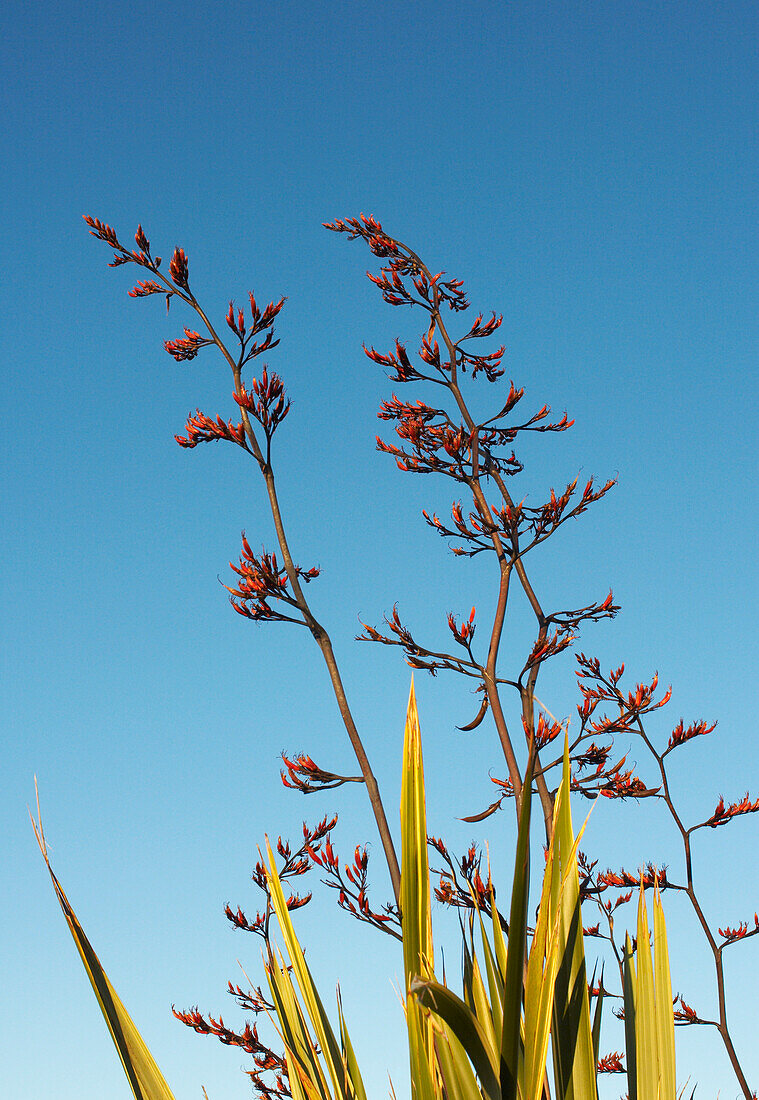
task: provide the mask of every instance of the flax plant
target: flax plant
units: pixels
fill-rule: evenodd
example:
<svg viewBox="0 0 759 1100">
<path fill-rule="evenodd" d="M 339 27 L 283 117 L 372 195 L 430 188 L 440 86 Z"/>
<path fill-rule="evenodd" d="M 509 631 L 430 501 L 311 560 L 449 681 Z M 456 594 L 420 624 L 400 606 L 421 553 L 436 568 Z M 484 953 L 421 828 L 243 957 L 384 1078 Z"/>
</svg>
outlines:
<svg viewBox="0 0 759 1100">
<path fill-rule="evenodd" d="M 412 683 L 407 714 L 402 771 L 401 818 L 405 996 L 412 1098 L 416 1100 L 541 1100 L 549 1095 L 546 1077 L 549 1039 L 553 1049 L 553 1084 L 555 1100 L 597 1100 L 596 1061 L 590 1023 L 579 902 L 577 851 L 584 827 L 575 838 L 569 808 L 570 775 L 568 741 L 534 930 L 528 929 L 530 801 L 526 796 L 519 826 L 507 944 L 495 907 L 490 907 L 490 933 L 475 897 L 472 925 L 478 924 L 487 980 L 483 978 L 473 939 L 463 980 L 463 999 L 434 976 L 430 875 L 427 855 L 426 802 L 419 722 Z M 263 869 L 267 899 L 284 946 L 282 951 L 267 926 L 265 971 L 270 997 L 266 1007 L 283 1045 L 279 1092 L 298 1100 L 368 1100 L 338 994 L 338 1032 L 333 1028 L 299 942 L 272 847 L 267 838 Z M 675 1100 L 674 1021 L 663 910 L 658 890 L 654 898 L 654 954 L 650 950 L 644 889 L 640 884 L 637 974 L 629 938 L 626 946 L 630 993 L 624 994 L 628 1041 L 636 1050 L 628 1080 L 630 1096 L 643 1100 Z M 112 1036 L 136 1100 L 174 1100 L 171 1093 L 82 930 L 50 865 L 39 809 L 35 832 L 57 895 Z M 528 769 L 524 793 L 530 792 L 531 777 Z M 576 975 L 574 983 L 560 980 L 561 975 Z M 525 966 L 525 948 L 529 937 L 532 941 Z"/>
<path fill-rule="evenodd" d="M 660 690 L 658 676 L 623 687 L 624 665 L 605 673 L 596 658 L 575 652 L 580 699 L 574 720 L 556 718 L 536 694 L 543 664 L 574 648 L 581 629 L 620 611 L 611 592 L 578 608 L 549 611 L 531 575 L 532 553 L 571 519 L 578 519 L 612 490 L 616 480 L 571 480 L 534 508 L 510 488 L 524 467 L 515 449 L 526 433 L 560 434 L 573 426 L 566 412 L 553 418 L 546 403 L 517 417 L 526 390 L 511 381 L 486 416 L 473 413 L 472 384 L 500 385 L 504 348 L 477 350 L 497 332 L 503 318 L 480 311 L 466 326 L 458 320 L 470 307 L 462 281 L 435 270 L 371 216 L 325 223 L 326 229 L 366 245 L 380 268 L 367 274 L 386 303 L 422 314 L 421 341 L 414 356 L 398 338 L 392 351 L 364 350 L 399 386 L 421 387 L 435 399 L 389 397 L 380 405 L 379 418 L 394 427 L 396 440 L 376 440 L 402 472 L 448 478 L 456 492 L 449 519 L 424 511 L 424 521 L 463 560 L 483 555 L 492 562 L 493 600 L 488 612 L 448 613 L 444 623 L 453 645 L 417 638 L 395 606 L 380 628 L 364 623 L 361 639 L 399 648 L 410 667 L 434 674 L 452 672 L 467 679 L 481 698 L 475 717 L 458 728 L 473 733 L 491 724 L 505 761 L 496 801 L 463 820 L 480 823 L 512 802 L 518 822 L 517 862 L 509 921 L 498 911 L 489 874 L 483 883 L 480 856 L 474 846 L 462 858 L 452 855 L 441 838 L 425 838 L 443 863 L 434 897 L 462 911 L 470 923 L 462 987 L 472 1049 L 440 1013 L 455 994 L 435 979 L 429 907 L 432 891 L 422 818 L 424 789 L 418 728 L 407 727 L 405 757 L 418 754 L 418 768 L 403 764 L 400 858 L 364 741 L 355 722 L 329 635 L 305 593 L 320 571 L 296 564 L 278 494 L 275 436 L 291 410 L 283 380 L 265 364 L 253 375 L 256 360 L 280 344 L 274 332 L 286 299 L 274 299 L 263 309 L 251 293 L 243 310 L 230 301 L 225 331 L 191 290 L 189 260 L 178 247 L 165 270 L 140 225 L 133 250 L 123 245 L 112 226 L 86 217 L 92 235 L 114 248 L 113 267 L 134 263 L 144 275 L 129 293 L 134 298 L 162 295 L 194 312 L 197 326 L 163 345 L 176 362 L 188 362 L 210 347 L 231 371 L 237 421 L 196 411 L 176 440 L 186 450 L 211 441 L 229 442 L 251 458 L 263 481 L 277 546 L 255 554 L 246 537 L 228 589 L 234 612 L 253 622 L 283 622 L 307 628 L 321 652 L 359 774 L 344 776 L 303 753 L 283 756 L 283 782 L 306 795 L 356 782 L 365 784 L 386 864 L 393 898 L 381 906 L 369 903 L 367 847 L 357 846 L 352 864 L 341 860 L 331 840 L 336 818 L 308 828 L 298 849 L 279 839 L 275 848 L 280 868 L 260 859 L 253 878 L 266 895 L 265 908 L 252 920 L 227 906 L 226 915 L 236 928 L 262 936 L 268 947 L 273 924 L 285 929 L 274 886 L 319 868 L 345 911 L 402 942 L 412 1077 L 423 1100 L 445 1091 L 457 1100 L 471 1094 L 472 1079 L 483 1093 L 496 1095 L 480 1049 L 497 1054 L 494 1072 L 500 1095 L 525 1097 L 541 1087 L 544 1027 L 549 1026 L 555 1094 L 573 1099 L 585 1096 L 594 1072 L 624 1072 L 619 1054 L 598 1056 L 604 981 L 592 982 L 588 1000 L 584 939 L 594 936 L 616 965 L 624 1001 L 630 1095 L 653 1072 L 663 1097 L 674 1089 L 671 1069 L 652 1071 L 653 1057 L 633 1018 L 649 993 L 648 970 L 619 939 L 619 920 L 636 887 L 654 891 L 654 930 L 663 928 L 659 893 L 673 889 L 685 892 L 712 955 L 718 1011 L 713 1021 L 679 997 L 674 1023 L 712 1026 L 718 1031 L 745 1099 L 752 1097 L 728 1028 L 723 961 L 724 949 L 759 933 L 759 918 L 715 928 L 707 919 L 693 879 L 693 834 L 759 811 L 759 798 L 719 802 L 709 815 L 689 826 L 671 794 L 670 754 L 714 729 L 714 723 L 679 721 L 663 748 L 649 728 L 649 719 L 668 703 L 672 692 Z M 572 840 L 569 791 L 593 800 L 661 799 L 683 847 L 684 874 L 680 883 L 649 863 L 639 872 L 604 870 Z M 263 1084 L 262 1072 L 284 1073 L 285 1061 L 260 1043 L 254 1027 L 238 1033 L 196 1010 L 175 1014 L 191 1027 L 248 1051 L 254 1058 L 253 1083 L 267 1099 L 279 1091 Z M 533 790 L 541 812 L 549 859 L 544 879 L 545 894 L 528 954 L 529 832 Z M 535 619 L 535 630 L 516 669 L 502 669 L 502 640 L 514 593 L 522 593 Z M 638 738 L 654 768 L 648 780 L 626 767 L 625 739 Z M 270 996 L 229 986 L 234 999 L 251 1013 L 280 1011 Z M 656 1058 L 671 1058 L 660 999 Z M 652 962 L 655 990 L 666 987 L 662 959 Z M 306 903 L 310 895 L 285 898 L 288 913 Z M 526 1026 L 542 1037 L 526 1056 Z M 350 1059 L 340 1010 L 341 1058 Z M 598 921 L 583 923 L 582 912 L 596 908 Z M 280 1000 L 289 988 L 284 977 L 276 986 Z M 303 1059 L 310 1048 L 299 1031 Z M 428 895 L 409 903 L 419 889 Z"/>
</svg>

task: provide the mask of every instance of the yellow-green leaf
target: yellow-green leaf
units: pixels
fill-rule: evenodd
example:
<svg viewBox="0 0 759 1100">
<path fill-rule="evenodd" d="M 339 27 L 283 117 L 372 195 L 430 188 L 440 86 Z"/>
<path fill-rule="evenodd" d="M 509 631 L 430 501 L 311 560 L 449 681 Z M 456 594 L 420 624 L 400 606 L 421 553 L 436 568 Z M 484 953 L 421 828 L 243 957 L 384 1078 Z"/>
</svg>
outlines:
<svg viewBox="0 0 759 1100">
<path fill-rule="evenodd" d="M 173 1095 L 139 1032 L 110 982 L 96 954 L 82 928 L 50 864 L 38 803 L 38 821 L 32 820 L 34 831 L 60 905 L 102 1012 L 131 1088 L 136 1100 L 174 1100 Z"/>
<path fill-rule="evenodd" d="M 517 1100 L 520 1053 L 520 1036 L 524 966 L 529 894 L 530 866 L 529 839 L 531 804 L 532 758 L 530 758 L 522 789 L 517 846 L 510 911 L 507 961 L 504 987 L 503 1026 L 501 1048 L 500 1082 L 504 1100 Z"/>
<path fill-rule="evenodd" d="M 417 980 L 411 984 L 409 1000 L 417 1000 L 447 1024 L 458 1040 L 472 1063 L 487 1100 L 501 1100 L 501 1092 L 498 1077 L 498 1055 L 491 1043 L 485 1030 L 469 1007 L 452 991 L 433 980 Z"/>
<path fill-rule="evenodd" d="M 676 1100 L 675 1050 L 674 1017 L 665 919 L 658 885 L 654 889 L 653 916 L 654 962 L 657 1036 L 661 1078 L 661 1100 Z"/>
<path fill-rule="evenodd" d="M 641 881 L 639 896 L 637 931 L 637 969 L 635 1026 L 636 1046 L 637 1093 L 638 1100 L 663 1100 L 660 1091 L 660 1073 L 653 968 L 649 938 L 649 930 L 644 889 Z"/>
<path fill-rule="evenodd" d="M 559 904 L 561 913 L 561 956 L 555 985 L 552 1045 L 557 1100 L 588 1100 L 596 1097 L 596 1064 L 594 1060 L 581 915 L 579 883 L 568 793 L 570 788 L 570 769 L 568 740 L 565 736 L 562 784 L 566 789 L 567 797 L 560 800 L 554 825 L 555 841 L 558 847 L 558 859 L 554 861 L 554 905 Z M 566 871 L 569 875 L 562 887 L 561 880 Z"/>
<path fill-rule="evenodd" d="M 433 951 L 430 897 L 430 882 L 427 843 L 425 787 L 420 727 L 412 677 L 407 713 L 404 741 L 400 815 L 402 840 L 401 908 L 402 912 L 404 961 L 407 984 L 416 976 L 425 977 L 431 976 L 433 967 Z"/>
<path fill-rule="evenodd" d="M 271 847 L 267 839 L 268 866 L 266 870 L 272 904 L 284 939 L 287 952 L 300 993 L 328 1070 L 336 1096 L 351 1100 L 355 1097 L 356 1089 L 347 1072 L 340 1049 L 296 935 L 286 903 Z"/>
<path fill-rule="evenodd" d="M 400 904 L 402 920 L 405 985 L 407 994 L 414 978 L 430 979 L 433 975 L 433 949 L 431 915 L 429 866 L 427 848 L 426 807 L 421 736 L 412 677 L 405 728 L 400 805 L 402 855 Z M 406 1008 L 412 1087 L 415 1100 L 434 1100 L 436 1065 L 431 1023 L 416 999 L 407 998 Z"/>
<path fill-rule="evenodd" d="M 627 1064 L 628 1094 L 630 1100 L 637 1100 L 636 1025 L 636 1001 L 637 979 L 632 944 L 629 933 L 626 933 L 623 956 L 623 988 L 625 1037 Z"/>
</svg>

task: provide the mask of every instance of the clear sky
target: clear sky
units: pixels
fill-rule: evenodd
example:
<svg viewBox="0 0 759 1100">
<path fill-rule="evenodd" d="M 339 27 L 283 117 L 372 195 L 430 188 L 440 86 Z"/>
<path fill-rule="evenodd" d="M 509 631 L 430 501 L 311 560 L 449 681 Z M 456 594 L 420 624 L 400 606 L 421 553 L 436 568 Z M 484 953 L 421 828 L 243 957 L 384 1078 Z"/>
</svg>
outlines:
<svg viewBox="0 0 759 1100">
<path fill-rule="evenodd" d="M 2 648 L 3 1023 L 0 1035 L 3 1100 L 126 1098 L 129 1091 L 40 862 L 26 815 L 37 773 L 54 866 L 111 977 L 178 1097 L 249 1096 L 242 1057 L 173 1023 L 169 1006 L 197 1004 L 240 1024 L 225 983 L 259 971 L 258 945 L 227 925 L 222 904 L 256 905 L 248 875 L 265 832 L 297 836 L 302 818 L 342 809 L 339 850 L 375 835 L 360 789 L 305 801 L 278 785 L 278 751 L 307 750 L 327 768 L 352 769 L 319 654 L 303 630 L 250 624 L 231 613 L 220 585 L 244 527 L 254 547 L 273 538 L 256 467 L 224 444 L 182 452 L 173 441 L 190 409 L 233 416 L 229 377 L 210 353 L 178 365 L 160 347 L 193 321 L 179 309 L 126 297 L 132 271 L 108 270 L 109 250 L 86 234 L 84 212 L 112 223 L 128 242 L 140 220 L 164 257 L 178 244 L 189 253 L 194 290 L 220 320 L 231 296 L 289 297 L 270 364 L 286 379 L 294 404 L 275 457 L 296 559 L 324 570 L 309 592 L 332 635 L 352 701 L 394 820 L 409 671 L 395 651 L 353 644 L 359 616 L 376 623 L 395 601 L 420 636 L 443 643 L 446 612 L 492 607 L 491 563 L 454 561 L 418 514 L 450 505 L 450 485 L 402 476 L 373 446 L 376 407 L 394 388 L 360 348 L 419 338 L 419 319 L 385 305 L 364 276 L 369 254 L 320 228 L 331 219 L 370 212 L 438 269 L 465 279 L 475 308 L 504 312 L 505 368 L 536 408 L 546 402 L 576 419 L 573 431 L 528 446 L 517 492 L 534 502 L 575 475 L 620 476 L 616 491 L 533 560 L 547 602 L 576 607 L 613 590 L 624 611 L 614 623 L 585 629 L 582 648 L 644 680 L 656 669 L 675 694 L 657 729 L 663 739 L 679 717 L 720 719 L 713 737 L 688 746 L 672 765 L 689 821 L 708 816 L 720 796 L 759 795 L 756 731 L 757 137 L 757 8 L 754 3 L 345 3 L 57 3 L 6 4 L 2 18 L 4 337 Z M 406 1092 L 401 1013 L 392 983 L 402 969 L 394 946 L 354 923 L 325 898 L 302 912 L 298 926 L 327 997 L 338 979 L 372 1096 Z M 489 836 L 497 866 L 508 867 L 514 832 L 510 812 L 473 827 L 453 820 L 484 807 L 503 768 L 492 727 L 455 732 L 475 712 L 466 682 L 416 677 L 429 783 L 430 826 L 457 847 Z M 696 870 L 710 918 L 734 925 L 759 909 L 756 817 L 696 839 Z M 656 808 L 604 802 L 596 808 L 587 845 L 607 864 L 667 861 L 674 881 L 683 874 L 674 835 Z M 726 952 L 733 1033 L 753 1087 L 759 1086 L 755 1032 L 759 937 Z M 691 918 L 671 895 L 668 912 L 675 987 L 707 1015 L 715 1011 L 711 974 Z M 679 1035 L 681 1075 L 699 1083 L 698 1097 L 738 1095 L 717 1039 L 702 1031 Z M 568 656 L 545 681 L 554 713 L 572 714 L 577 698 Z M 531 629 L 518 611 L 504 655 L 524 653 Z M 374 897 L 389 896 L 375 843 Z M 601 1046 L 622 1047 L 611 1023 Z"/>
</svg>

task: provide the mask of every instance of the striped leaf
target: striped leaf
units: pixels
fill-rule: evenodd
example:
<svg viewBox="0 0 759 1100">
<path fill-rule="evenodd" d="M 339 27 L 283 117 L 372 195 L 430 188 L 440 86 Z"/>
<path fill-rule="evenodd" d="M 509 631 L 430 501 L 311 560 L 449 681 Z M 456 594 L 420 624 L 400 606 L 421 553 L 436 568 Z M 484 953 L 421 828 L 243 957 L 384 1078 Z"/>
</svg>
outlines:
<svg viewBox="0 0 759 1100">
<path fill-rule="evenodd" d="M 427 846 L 426 807 L 421 736 L 412 677 L 405 729 L 402 770 L 400 813 L 402 850 L 400 904 L 402 921 L 405 985 L 407 994 L 415 978 L 431 979 L 433 975 L 433 949 L 430 896 L 430 879 Z M 414 1100 L 435 1100 L 436 1061 L 431 1023 L 428 1014 L 417 999 L 406 996 L 406 1008 L 412 1088 Z"/>
<path fill-rule="evenodd" d="M 640 884 L 637 927 L 637 970 L 635 1031 L 637 1090 L 637 1100 L 665 1100 L 660 1092 L 660 1071 L 653 964 L 649 939 L 649 929 L 644 889 Z"/>
<path fill-rule="evenodd" d="M 658 884 L 654 889 L 653 910 L 653 931 L 657 1040 L 660 1063 L 661 1085 L 661 1100 L 676 1100 L 674 1019 L 672 993 L 665 920 Z"/>
</svg>

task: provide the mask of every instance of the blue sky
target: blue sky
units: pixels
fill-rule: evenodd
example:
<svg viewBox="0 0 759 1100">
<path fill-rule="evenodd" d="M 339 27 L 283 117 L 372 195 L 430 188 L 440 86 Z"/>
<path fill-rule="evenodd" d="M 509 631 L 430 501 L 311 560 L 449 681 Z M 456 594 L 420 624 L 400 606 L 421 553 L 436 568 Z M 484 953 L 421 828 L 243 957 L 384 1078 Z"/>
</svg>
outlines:
<svg viewBox="0 0 759 1100">
<path fill-rule="evenodd" d="M 526 388 L 526 402 L 568 410 L 576 428 L 526 446 L 518 492 L 533 501 L 576 475 L 620 476 L 615 493 L 533 558 L 535 580 L 549 603 L 576 607 L 613 589 L 624 611 L 614 623 L 587 628 L 581 646 L 644 680 L 657 668 L 675 696 L 657 728 L 664 739 L 679 717 L 720 719 L 716 734 L 685 749 L 673 768 L 690 821 L 709 815 L 718 795 L 759 794 L 755 724 L 757 309 L 757 6 L 747 3 L 346 3 L 59 5 L 7 5 L 2 25 L 5 295 L 2 574 L 5 755 L 0 820 L 5 840 L 3 1097 L 127 1097 L 128 1090 L 37 855 L 26 815 L 37 773 L 54 865 L 105 966 L 179 1097 L 250 1095 L 239 1056 L 174 1024 L 168 1006 L 195 1004 L 240 1022 L 223 989 L 259 966 L 257 948 L 226 925 L 223 902 L 255 906 L 249 874 L 265 832 L 298 835 L 301 819 L 341 810 L 340 848 L 374 836 L 360 790 L 304 801 L 278 786 L 278 751 L 303 749 L 339 772 L 352 766 L 318 653 L 302 630 L 250 625 L 230 612 L 220 585 L 244 528 L 254 546 L 273 539 L 257 470 L 229 446 L 180 451 L 173 440 L 191 409 L 232 416 L 229 379 L 210 353 L 178 365 L 160 347 L 193 321 L 179 309 L 126 298 L 130 273 L 106 268 L 109 251 L 85 233 L 84 212 L 112 223 L 127 242 L 141 220 L 158 252 L 186 248 L 195 292 L 220 319 L 230 298 L 289 296 L 269 363 L 284 376 L 294 403 L 275 456 L 295 557 L 324 571 L 309 593 L 332 635 L 353 704 L 393 816 L 409 674 L 396 652 L 352 643 L 359 616 L 375 623 L 395 602 L 421 637 L 444 639 L 446 612 L 490 607 L 494 582 L 486 564 L 454 561 L 418 515 L 450 504 L 449 485 L 401 476 L 373 446 L 376 407 L 394 389 L 360 349 L 419 339 L 419 320 L 383 304 L 364 276 L 369 254 L 320 228 L 331 219 L 370 212 L 438 269 L 464 278 L 475 308 L 503 312 L 507 375 Z M 373 1095 L 406 1088 L 395 951 L 332 908 L 328 897 L 302 913 L 299 927 L 327 994 L 338 979 Z M 474 712 L 466 683 L 416 678 L 428 770 L 431 826 L 458 847 L 489 836 L 497 866 L 508 867 L 514 832 L 509 814 L 476 828 L 454 821 L 490 801 L 489 773 L 504 774 L 492 728 L 455 732 Z M 697 837 L 697 872 L 710 917 L 734 925 L 758 908 L 755 819 Z M 595 809 L 588 845 L 613 866 L 653 857 L 681 874 L 676 839 L 656 808 L 603 804 Z M 759 1085 L 759 1059 L 752 1039 L 759 938 L 726 952 L 733 1035 L 753 1087 Z M 692 921 L 675 897 L 668 908 L 675 986 L 706 1013 L 713 1007 L 712 978 Z M 680 1066 L 705 1095 L 738 1095 L 725 1058 L 713 1036 L 681 1032 Z M 544 681 L 555 713 L 574 711 L 572 661 L 566 658 Z M 531 643 L 530 622 L 517 605 L 512 629 L 515 656 Z M 375 844 L 376 898 L 388 891 Z M 602 1046 L 622 1044 L 612 1024 Z"/>
</svg>

